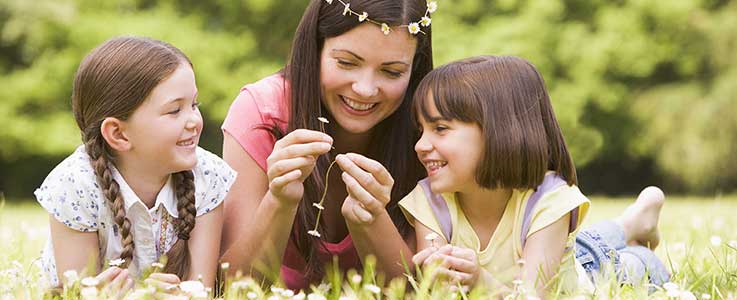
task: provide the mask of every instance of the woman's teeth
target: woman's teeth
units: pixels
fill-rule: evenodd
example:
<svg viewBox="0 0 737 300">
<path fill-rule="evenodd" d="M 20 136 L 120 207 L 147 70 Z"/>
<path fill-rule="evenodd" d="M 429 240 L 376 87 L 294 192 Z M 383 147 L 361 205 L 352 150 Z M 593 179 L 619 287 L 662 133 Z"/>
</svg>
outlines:
<svg viewBox="0 0 737 300">
<path fill-rule="evenodd" d="M 178 146 L 190 146 L 194 144 L 194 141 L 190 139 L 191 140 L 189 140 L 178 142 L 177 143 Z"/>
<path fill-rule="evenodd" d="M 372 109 L 377 103 L 366 104 L 357 102 L 344 97 L 341 97 L 344 102 L 345 103 L 350 107 L 355 110 L 362 111 L 364 111 Z"/>
</svg>

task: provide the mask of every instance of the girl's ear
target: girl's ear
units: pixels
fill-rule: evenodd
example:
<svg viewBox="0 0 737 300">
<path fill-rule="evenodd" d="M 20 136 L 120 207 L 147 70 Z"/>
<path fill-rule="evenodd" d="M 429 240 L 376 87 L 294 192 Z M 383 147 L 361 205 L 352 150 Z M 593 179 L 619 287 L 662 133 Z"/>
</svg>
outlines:
<svg viewBox="0 0 737 300">
<path fill-rule="evenodd" d="M 130 141 L 124 132 L 126 124 L 125 122 L 113 117 L 108 117 L 103 120 L 100 130 L 103 137 L 109 146 L 116 151 L 121 152 L 130 150 L 131 146 Z"/>
</svg>

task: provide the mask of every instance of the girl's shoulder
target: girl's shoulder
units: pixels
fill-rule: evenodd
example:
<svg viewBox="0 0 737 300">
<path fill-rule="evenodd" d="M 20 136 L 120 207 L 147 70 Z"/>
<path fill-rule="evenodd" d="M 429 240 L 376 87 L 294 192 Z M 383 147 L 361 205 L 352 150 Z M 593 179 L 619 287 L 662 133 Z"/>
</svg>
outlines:
<svg viewBox="0 0 737 300">
<path fill-rule="evenodd" d="M 90 159 L 83 146 L 79 146 L 75 151 L 56 166 L 47 176 L 41 186 L 34 191 L 38 203 L 59 221 L 67 226 L 80 231 L 96 231 L 100 208 L 104 203 L 104 198 L 98 184 Z"/>
<path fill-rule="evenodd" d="M 198 147 L 196 150 L 197 159 L 197 163 L 193 171 L 195 182 L 195 204 L 198 216 L 208 212 L 217 207 L 225 198 L 236 178 L 237 172 L 230 167 L 222 158 L 202 148 Z"/>
</svg>

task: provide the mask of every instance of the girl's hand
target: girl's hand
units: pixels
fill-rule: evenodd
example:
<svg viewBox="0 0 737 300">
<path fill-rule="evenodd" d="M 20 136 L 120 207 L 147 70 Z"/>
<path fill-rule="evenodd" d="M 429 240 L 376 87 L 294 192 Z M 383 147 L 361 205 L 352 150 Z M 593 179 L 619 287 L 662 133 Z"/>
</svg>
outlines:
<svg viewBox="0 0 737 300">
<path fill-rule="evenodd" d="M 127 269 L 122 269 L 118 267 L 110 267 L 96 276 L 100 283 L 101 290 L 103 295 L 106 295 L 112 299 L 122 299 L 128 292 L 132 290 L 134 283 L 133 279 L 131 278 Z"/>
<path fill-rule="evenodd" d="M 433 276 L 439 276 L 447 278 L 454 282 L 458 282 L 464 285 L 474 285 L 478 279 L 481 272 L 476 252 L 474 250 L 450 245 L 445 245 L 438 249 L 433 247 L 427 248 L 417 253 L 413 258 L 414 265 L 421 265 L 424 267 L 431 266 L 435 266 Z"/>
<path fill-rule="evenodd" d="M 344 155 L 338 155 L 336 158 L 337 163 L 344 172 L 342 174 L 342 179 L 345 183 L 348 195 L 343 204 L 341 211 L 346 220 L 356 224 L 369 224 L 373 222 L 377 216 L 386 212 L 385 207 L 390 200 L 394 181 L 391 175 L 381 163 L 358 154 L 349 153 Z"/>
<path fill-rule="evenodd" d="M 174 274 L 164 273 L 152 273 L 144 282 L 149 285 L 154 287 L 158 290 L 162 291 L 166 293 L 174 293 L 178 290 L 178 286 L 181 280 L 178 276 Z"/>
<path fill-rule="evenodd" d="M 271 154 L 267 159 L 267 174 L 269 185 L 269 192 L 282 204 L 294 206 L 299 202 L 303 195 L 304 189 L 303 182 L 311 173 L 314 168 L 317 157 L 331 150 L 333 140 L 331 137 L 321 132 L 303 129 L 299 129 L 290 133 L 275 143 L 274 148 Z"/>
</svg>

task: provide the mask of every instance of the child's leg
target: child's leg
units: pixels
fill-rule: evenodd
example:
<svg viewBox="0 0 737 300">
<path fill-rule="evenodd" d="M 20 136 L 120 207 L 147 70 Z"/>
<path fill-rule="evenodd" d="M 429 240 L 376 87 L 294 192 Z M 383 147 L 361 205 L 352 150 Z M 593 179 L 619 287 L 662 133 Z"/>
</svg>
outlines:
<svg viewBox="0 0 737 300">
<path fill-rule="evenodd" d="M 646 247 L 638 245 L 639 246 L 628 246 L 618 251 L 623 270 L 626 272 L 627 282 L 634 283 L 641 282 L 645 276 L 649 276 L 649 282 L 659 286 L 669 281 L 670 275 L 662 261 L 655 255 L 653 251 Z"/>
<path fill-rule="evenodd" d="M 633 283 L 638 282 L 648 273 L 651 283 L 661 284 L 668 280 L 669 275 L 663 264 L 647 246 L 653 249 L 659 242 L 659 234 L 657 225 L 664 198 L 662 191 L 654 187 L 648 187 L 642 191 L 635 202 L 631 205 L 614 221 L 603 221 L 596 224 L 579 232 L 576 241 L 577 250 L 576 257 L 588 272 L 601 272 L 603 267 L 611 263 L 620 276 L 620 280 Z"/>
<path fill-rule="evenodd" d="M 660 239 L 658 225 L 660 211 L 664 203 L 664 194 L 659 188 L 650 186 L 644 189 L 639 195 L 636 201 L 625 209 L 625 211 L 618 217 L 614 220 L 623 228 L 626 244 L 632 246 L 639 245 L 654 249 L 658 246 Z"/>
</svg>

